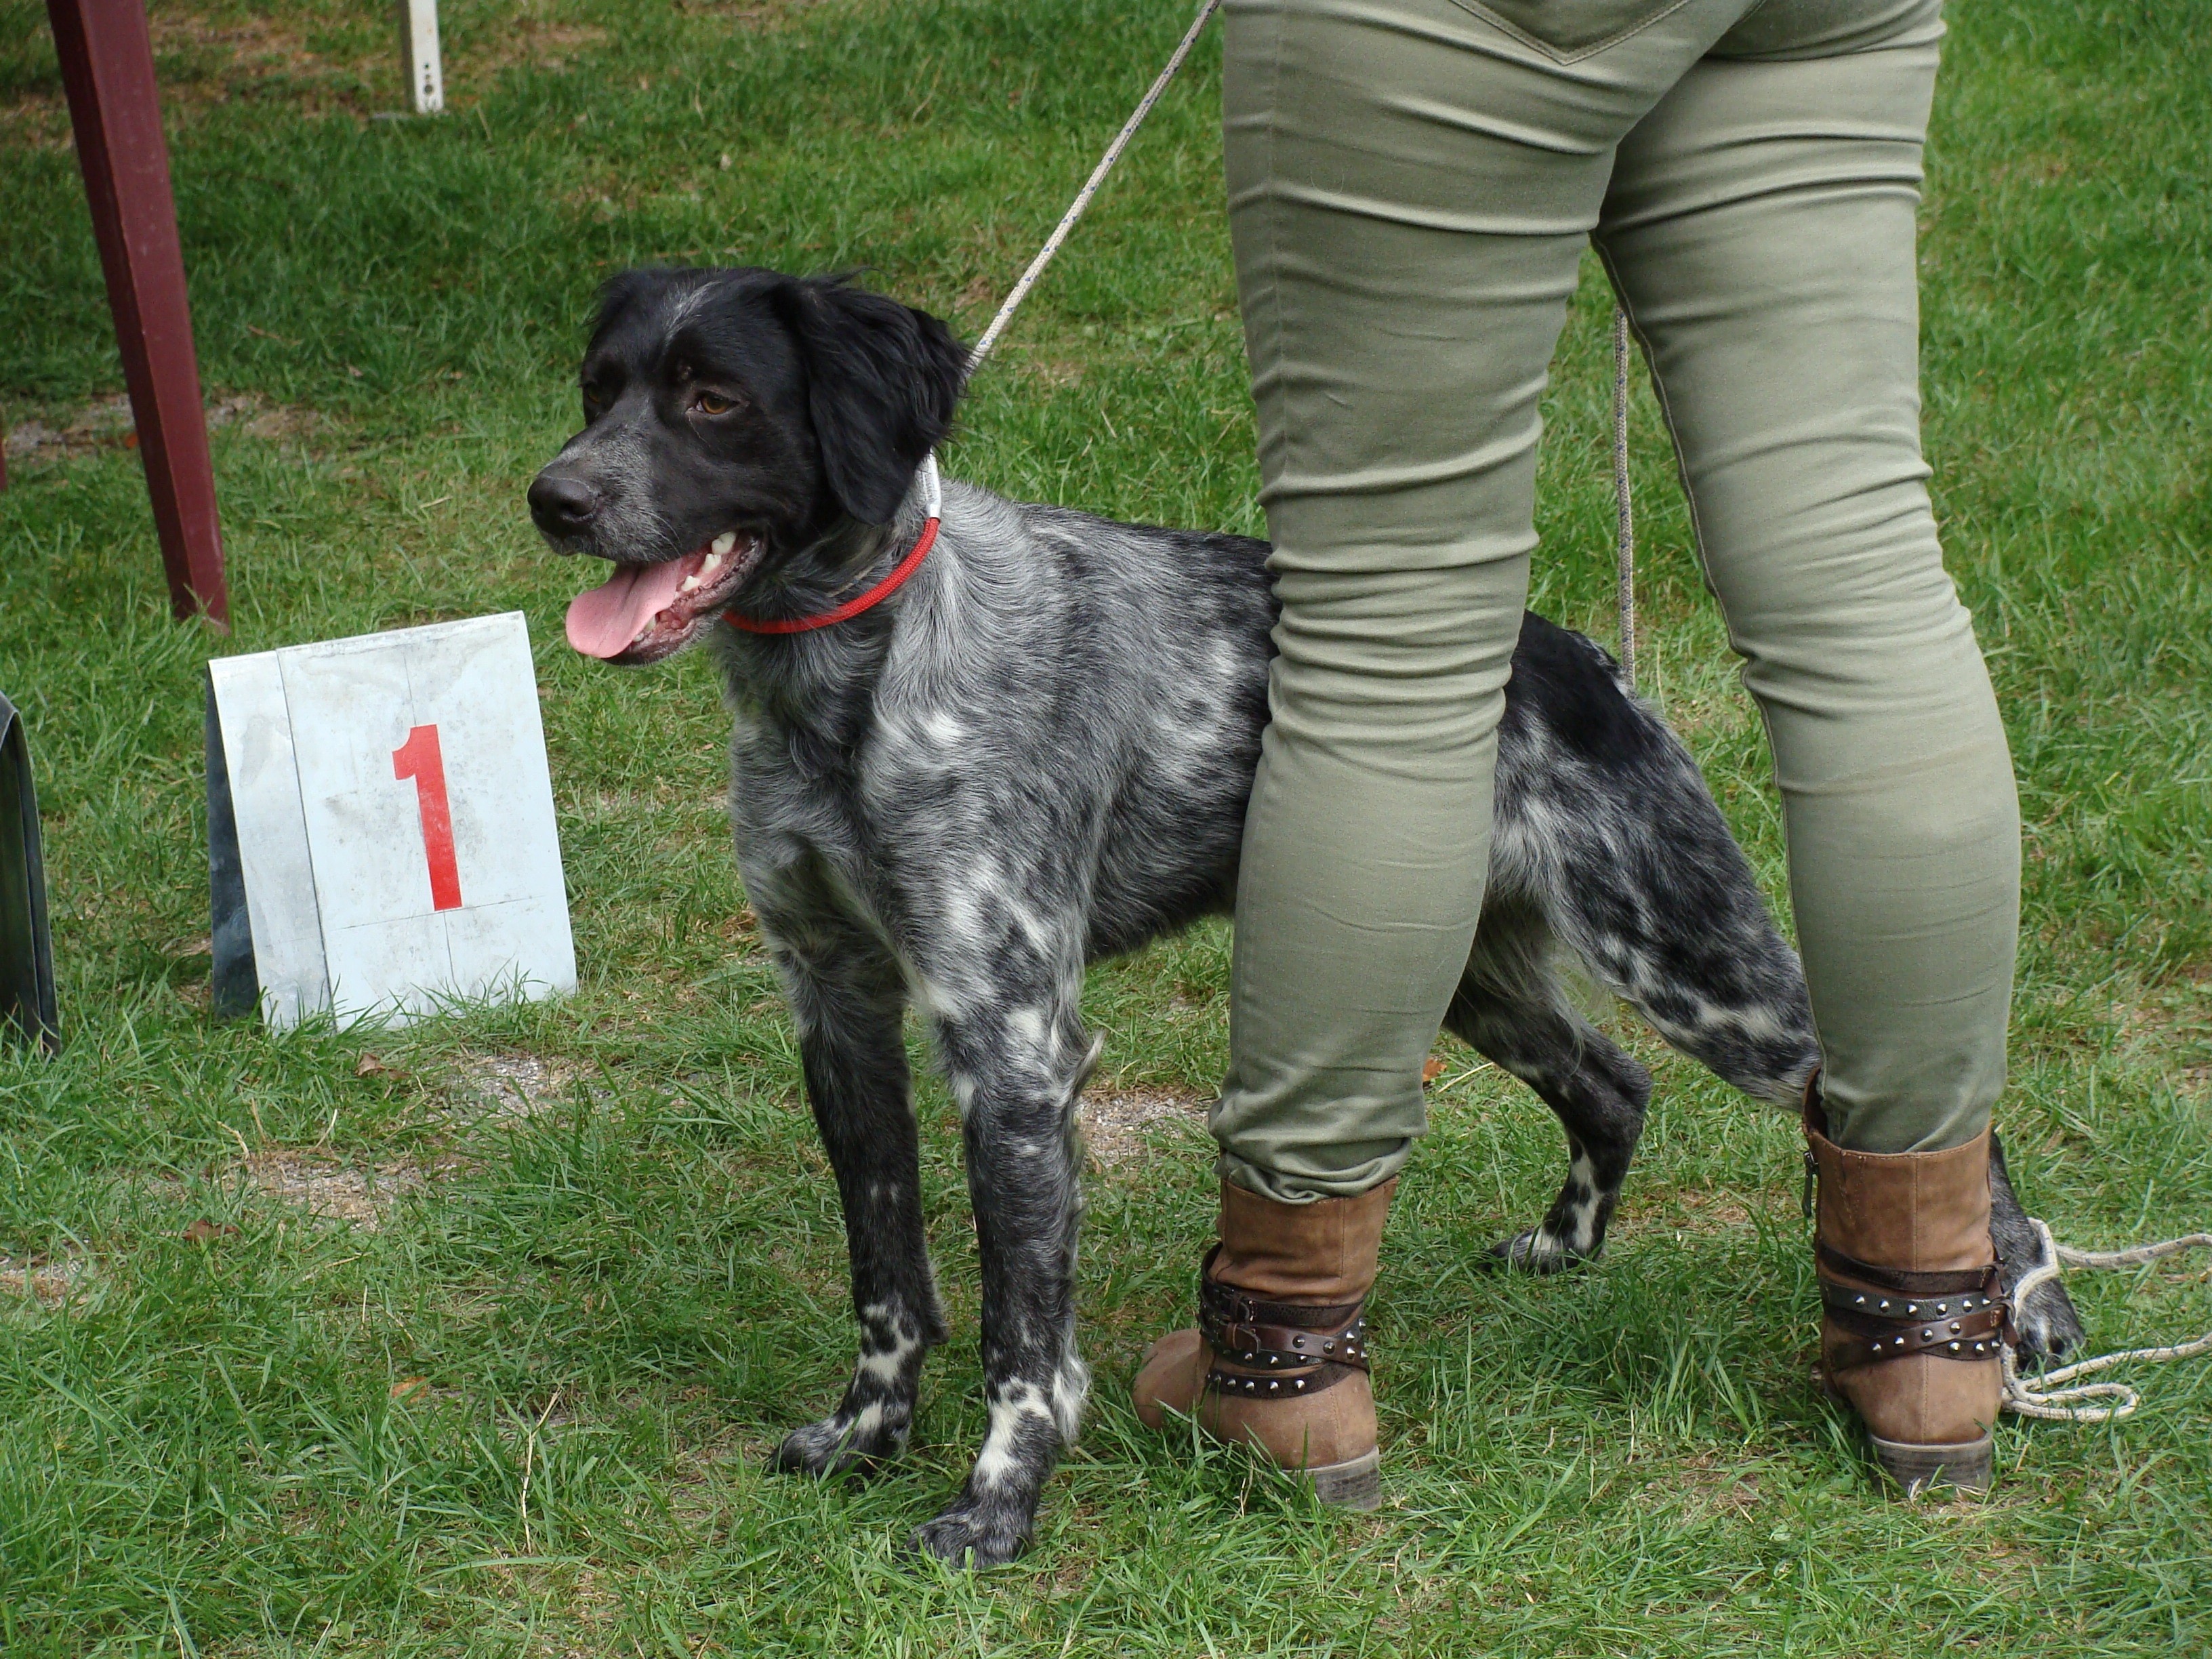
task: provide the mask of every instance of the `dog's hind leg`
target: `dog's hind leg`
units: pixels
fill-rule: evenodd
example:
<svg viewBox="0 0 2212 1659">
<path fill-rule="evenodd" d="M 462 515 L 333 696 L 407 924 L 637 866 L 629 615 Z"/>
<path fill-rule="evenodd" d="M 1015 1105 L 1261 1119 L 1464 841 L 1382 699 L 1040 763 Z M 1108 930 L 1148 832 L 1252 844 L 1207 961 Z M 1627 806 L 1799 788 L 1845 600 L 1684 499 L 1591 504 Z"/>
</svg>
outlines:
<svg viewBox="0 0 2212 1659">
<path fill-rule="evenodd" d="M 1446 1027 L 1530 1088 L 1554 1110 L 1567 1134 L 1570 1169 L 1561 1191 L 1540 1224 L 1490 1247 L 1502 1264 L 1544 1273 L 1599 1255 L 1607 1229 L 1642 1130 L 1651 1082 L 1646 1070 L 1583 1019 L 1564 998 L 1548 959 L 1549 940 L 1539 919 L 1504 908 L 1485 913 L 1469 966 L 1446 1014 Z"/>
<path fill-rule="evenodd" d="M 902 1030 L 905 990 L 896 963 L 884 944 L 858 923 L 825 909 L 785 910 L 763 894 L 767 884 L 749 882 L 798 1025 L 806 1095 L 836 1180 L 846 1223 L 853 1303 L 861 1333 L 856 1369 L 836 1411 L 787 1437 L 775 1455 L 778 1469 L 821 1475 L 869 1468 L 903 1449 L 911 1425 L 923 1359 L 946 1334 L 927 1249 L 920 1191 L 918 1139 Z"/>
<path fill-rule="evenodd" d="M 958 1499 L 915 1534 L 917 1545 L 951 1564 L 996 1565 L 1013 1559 L 1028 1543 L 1042 1486 L 1077 1431 L 1089 1378 L 1075 1343 L 1074 1284 L 1081 1152 L 1073 1122 L 1078 1097 L 1095 1063 L 1099 1046 L 1085 1038 L 1076 1009 L 1081 984 L 1079 946 L 1070 946 L 1065 982 L 1049 989 L 1028 975 L 1008 975 L 1006 956 L 994 959 L 989 974 L 953 981 L 928 974 L 924 981 L 947 1075 L 960 1108 L 981 1272 L 981 1354 L 988 1419 L 986 1437 Z"/>
</svg>

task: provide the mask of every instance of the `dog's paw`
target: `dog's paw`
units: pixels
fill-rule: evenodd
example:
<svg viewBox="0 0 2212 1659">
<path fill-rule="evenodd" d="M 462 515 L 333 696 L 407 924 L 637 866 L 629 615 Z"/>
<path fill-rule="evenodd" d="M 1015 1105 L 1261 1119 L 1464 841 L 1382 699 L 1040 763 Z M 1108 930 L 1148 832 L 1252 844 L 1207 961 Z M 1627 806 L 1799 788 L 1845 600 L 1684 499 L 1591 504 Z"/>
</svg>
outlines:
<svg viewBox="0 0 2212 1659">
<path fill-rule="evenodd" d="M 825 1477 L 849 1474 L 868 1474 L 903 1450 L 907 1435 L 907 1418 L 902 1413 L 895 1423 L 887 1419 L 885 1408 L 878 1404 L 855 1413 L 844 1409 L 788 1434 L 774 1455 L 773 1468 L 779 1472 Z"/>
<path fill-rule="evenodd" d="M 1573 1252 L 1558 1237 L 1540 1227 L 1525 1231 L 1510 1238 L 1491 1244 L 1481 1264 L 1498 1270 L 1522 1271 L 1538 1274 L 1553 1274 L 1585 1265 L 1591 1258 Z"/>
<path fill-rule="evenodd" d="M 2035 1288 L 2013 1312 L 2013 1324 L 2018 1338 L 2015 1352 L 2016 1361 L 2023 1370 L 2034 1370 L 2062 1361 L 2081 1348 L 2086 1336 L 2078 1315 L 2062 1282 L 2051 1279 Z"/>
<path fill-rule="evenodd" d="M 945 1511 L 916 1530 L 911 1540 L 913 1549 L 927 1553 L 954 1567 L 978 1569 L 1004 1565 L 1018 1558 L 1030 1542 L 1032 1527 L 1032 1506 L 1007 1500 L 964 1495 Z"/>
</svg>

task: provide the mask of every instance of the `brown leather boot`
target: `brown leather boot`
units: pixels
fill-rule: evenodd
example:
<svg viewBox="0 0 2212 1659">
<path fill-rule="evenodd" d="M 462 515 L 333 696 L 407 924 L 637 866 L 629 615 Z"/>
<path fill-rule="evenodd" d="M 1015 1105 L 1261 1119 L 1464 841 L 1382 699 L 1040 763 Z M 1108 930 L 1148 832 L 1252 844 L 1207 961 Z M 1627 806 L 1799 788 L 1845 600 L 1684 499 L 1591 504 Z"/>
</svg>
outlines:
<svg viewBox="0 0 2212 1659">
<path fill-rule="evenodd" d="M 1971 1493 L 1987 1492 L 1993 1480 L 1992 1434 L 2002 1398 L 2002 1348 L 2007 1308 L 1990 1231 L 1989 1133 L 1942 1152 L 1883 1155 L 1846 1151 L 1828 1140 L 1815 1079 L 1808 1090 L 1805 1120 L 1810 1160 L 1818 1177 L 1817 1270 L 1823 1298 L 1822 1370 L 1828 1392 L 1856 1409 L 1869 1432 L 1877 1462 L 1912 1497 L 1938 1481 Z"/>
<path fill-rule="evenodd" d="M 1305 1474 L 1322 1502 L 1369 1510 L 1380 1504 L 1376 1421 L 1362 1309 L 1376 1278 L 1380 1239 L 1395 1178 L 1356 1197 L 1295 1205 L 1269 1200 L 1224 1181 L 1222 1184 L 1218 1245 L 1207 1255 L 1200 1277 L 1200 1327 L 1174 1333 L 1153 1345 L 1133 1385 L 1138 1413 L 1149 1427 L 1168 1426 L 1170 1413 L 1192 1417 L 1211 1435 L 1256 1446 L 1279 1466 Z"/>
</svg>

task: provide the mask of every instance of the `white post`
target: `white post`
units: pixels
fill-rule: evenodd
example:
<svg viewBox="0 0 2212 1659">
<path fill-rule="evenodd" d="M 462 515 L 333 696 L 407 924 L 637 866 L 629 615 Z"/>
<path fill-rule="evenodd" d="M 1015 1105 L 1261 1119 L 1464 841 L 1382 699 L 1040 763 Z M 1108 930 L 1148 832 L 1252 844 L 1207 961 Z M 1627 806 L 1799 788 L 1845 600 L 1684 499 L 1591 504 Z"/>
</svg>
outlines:
<svg viewBox="0 0 2212 1659">
<path fill-rule="evenodd" d="M 408 79 L 410 110 L 417 115 L 441 112 L 443 100 L 436 0 L 398 0 L 404 65 Z"/>
</svg>

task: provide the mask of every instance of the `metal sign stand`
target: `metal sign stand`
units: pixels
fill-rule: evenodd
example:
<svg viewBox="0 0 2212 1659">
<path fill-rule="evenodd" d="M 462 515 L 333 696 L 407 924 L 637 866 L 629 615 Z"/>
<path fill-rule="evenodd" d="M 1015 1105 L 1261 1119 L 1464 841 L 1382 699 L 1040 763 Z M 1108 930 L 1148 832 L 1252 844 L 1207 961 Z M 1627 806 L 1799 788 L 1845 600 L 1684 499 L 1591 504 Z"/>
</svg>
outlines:
<svg viewBox="0 0 2212 1659">
<path fill-rule="evenodd" d="M 27 741 L 18 712 L 4 696 L 0 696 L 0 1027 L 13 1025 L 16 1035 L 40 1042 L 50 1054 L 60 1047 L 38 811 Z"/>
<path fill-rule="evenodd" d="M 443 111 L 443 93 L 436 0 L 398 0 L 403 57 L 408 81 L 410 112 L 416 115 L 434 114 Z"/>
<path fill-rule="evenodd" d="M 257 1012 L 260 1002 L 260 987 L 221 718 L 210 675 L 204 722 L 211 899 L 212 1005 L 218 1018 L 239 1018 Z"/>
</svg>

